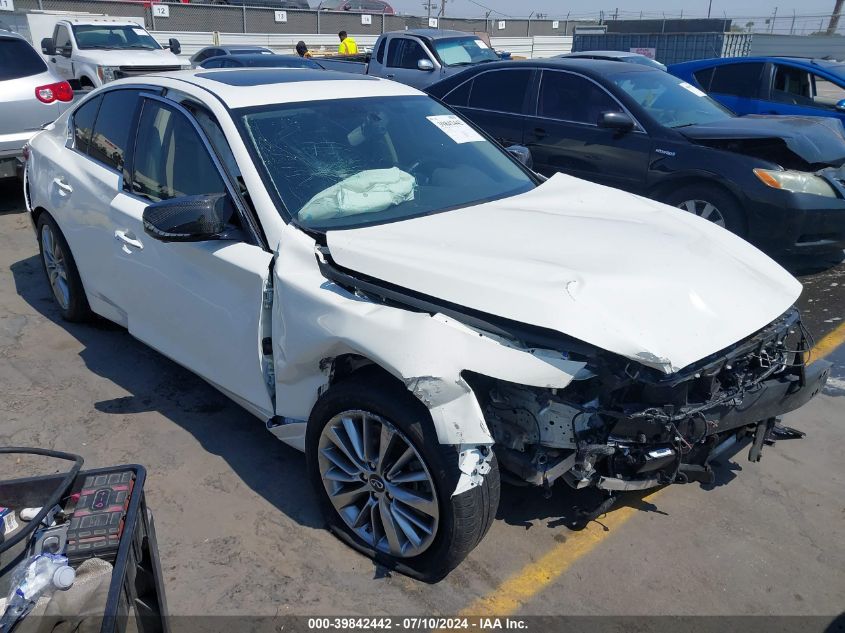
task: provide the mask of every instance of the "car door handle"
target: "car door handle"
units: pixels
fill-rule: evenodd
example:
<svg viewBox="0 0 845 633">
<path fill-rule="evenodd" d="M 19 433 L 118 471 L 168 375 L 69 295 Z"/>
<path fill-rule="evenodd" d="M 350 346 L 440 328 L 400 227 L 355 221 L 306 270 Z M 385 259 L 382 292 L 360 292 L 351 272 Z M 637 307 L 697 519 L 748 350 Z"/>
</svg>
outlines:
<svg viewBox="0 0 845 633">
<path fill-rule="evenodd" d="M 72 186 L 67 183 L 63 178 L 58 177 L 53 180 L 53 182 L 59 190 L 60 195 L 65 196 L 70 195 L 73 191 Z"/>
<path fill-rule="evenodd" d="M 533 131 L 534 134 L 537 139 L 541 139 L 548 135 L 547 134 L 546 130 L 542 128 L 536 127 Z"/>
<path fill-rule="evenodd" d="M 141 250 L 143 249 L 143 243 L 136 239 L 134 234 L 130 231 L 116 230 L 114 236 L 116 240 L 136 249 Z"/>
</svg>

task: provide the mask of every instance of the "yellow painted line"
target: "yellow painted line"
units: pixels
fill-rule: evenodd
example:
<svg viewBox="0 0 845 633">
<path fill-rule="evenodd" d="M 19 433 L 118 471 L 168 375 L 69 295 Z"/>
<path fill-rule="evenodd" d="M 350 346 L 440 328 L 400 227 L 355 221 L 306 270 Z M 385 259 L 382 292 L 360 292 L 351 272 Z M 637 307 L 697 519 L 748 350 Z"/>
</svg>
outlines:
<svg viewBox="0 0 845 633">
<path fill-rule="evenodd" d="M 566 572 L 574 563 L 592 551 L 611 534 L 640 512 L 636 507 L 622 506 L 591 522 L 582 530 L 567 534 L 566 541 L 556 545 L 549 551 L 507 579 L 503 583 L 488 594 L 478 599 L 461 612 L 461 616 L 504 616 L 511 615 L 530 599 L 549 585 Z M 665 489 L 659 489 L 641 499 L 647 502 L 659 495 Z"/>
<path fill-rule="evenodd" d="M 506 616 L 512 614 L 565 573 L 579 560 L 591 552 L 609 536 L 620 528 L 640 511 L 635 507 L 623 506 L 592 522 L 583 530 L 570 533 L 565 542 L 556 545 L 537 560 L 526 565 L 485 596 L 480 597 L 461 612 L 461 616 Z M 845 343 L 845 321 L 819 341 L 811 351 L 811 361 L 824 358 Z M 667 488 L 662 488 L 642 498 L 646 502 L 654 499 Z"/>
<path fill-rule="evenodd" d="M 810 356 L 810 362 L 824 358 L 834 351 L 839 347 L 845 343 L 845 320 L 836 327 L 836 328 L 820 339 L 816 345 L 812 348 Z"/>
</svg>

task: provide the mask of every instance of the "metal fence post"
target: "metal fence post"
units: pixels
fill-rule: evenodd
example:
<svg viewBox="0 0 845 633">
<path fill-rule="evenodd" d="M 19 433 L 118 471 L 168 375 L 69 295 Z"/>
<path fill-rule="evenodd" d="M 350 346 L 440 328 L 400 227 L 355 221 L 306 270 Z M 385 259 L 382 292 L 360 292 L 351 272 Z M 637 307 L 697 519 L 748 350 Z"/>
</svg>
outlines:
<svg viewBox="0 0 845 633">
<path fill-rule="evenodd" d="M 386 22 L 385 13 L 383 9 L 382 13 L 381 18 L 382 16 L 381 25 L 381 34 L 385 33 L 385 28 L 386 24 L 384 23 Z"/>
<path fill-rule="evenodd" d="M 153 9 L 151 5 L 150 10 L 152 29 L 154 31 L 156 31 L 155 11 Z"/>
<path fill-rule="evenodd" d="M 38 8 L 39 10 L 43 10 L 43 7 L 42 0 L 38 0 Z"/>
<path fill-rule="evenodd" d="M 316 28 L 317 34 L 321 34 L 320 25 L 320 21 L 321 11 L 319 8 L 319 4 L 318 6 L 316 16 Z"/>
<path fill-rule="evenodd" d="M 247 23 L 246 4 L 242 4 L 242 31 L 243 33 L 247 33 Z"/>
<path fill-rule="evenodd" d="M 527 24 L 526 35 L 529 36 L 531 35 L 531 15 L 533 15 L 533 11 L 532 14 L 529 15 L 527 19 Z"/>
</svg>

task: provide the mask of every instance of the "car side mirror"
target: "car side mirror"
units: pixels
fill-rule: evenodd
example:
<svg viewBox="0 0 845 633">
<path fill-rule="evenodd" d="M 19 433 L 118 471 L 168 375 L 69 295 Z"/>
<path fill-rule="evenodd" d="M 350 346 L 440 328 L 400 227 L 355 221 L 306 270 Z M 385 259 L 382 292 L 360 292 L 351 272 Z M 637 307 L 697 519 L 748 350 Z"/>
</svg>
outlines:
<svg viewBox="0 0 845 633">
<path fill-rule="evenodd" d="M 42 51 L 45 55 L 52 56 L 56 55 L 56 48 L 54 42 L 52 38 L 43 38 L 41 41 L 41 47 Z"/>
<path fill-rule="evenodd" d="M 836 110 L 841 112 L 845 112 L 845 99 L 842 99 L 837 102 L 834 106 Z"/>
<path fill-rule="evenodd" d="M 434 64 L 428 59 L 420 59 L 417 63 L 417 68 L 422 71 L 434 71 Z"/>
<path fill-rule="evenodd" d="M 526 167 L 532 170 L 533 166 L 533 159 L 530 150 L 526 147 L 522 145 L 512 145 L 506 148 L 506 151 L 510 154 Z"/>
<path fill-rule="evenodd" d="M 635 128 L 634 120 L 627 114 L 622 112 L 603 112 L 599 118 L 598 127 L 616 130 L 622 132 L 627 132 Z"/>
<path fill-rule="evenodd" d="M 168 41 L 168 47 L 173 54 L 179 55 L 181 52 L 181 45 L 178 39 L 174 38 L 170 38 Z"/>
<path fill-rule="evenodd" d="M 165 242 L 193 242 L 215 240 L 236 239 L 232 233 L 238 231 L 229 222 L 236 212 L 228 194 L 211 194 L 179 197 L 160 201 L 147 206 L 142 215 L 145 232 L 155 239 Z"/>
</svg>

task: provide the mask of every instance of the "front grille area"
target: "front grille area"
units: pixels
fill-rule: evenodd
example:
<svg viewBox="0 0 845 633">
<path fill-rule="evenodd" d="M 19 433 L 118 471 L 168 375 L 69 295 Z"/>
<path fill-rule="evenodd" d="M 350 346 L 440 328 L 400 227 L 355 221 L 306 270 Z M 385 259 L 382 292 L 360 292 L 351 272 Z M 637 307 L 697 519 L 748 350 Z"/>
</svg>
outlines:
<svg viewBox="0 0 845 633">
<path fill-rule="evenodd" d="M 177 71 L 182 68 L 178 65 L 173 65 L 169 66 L 120 66 L 118 71 L 114 73 L 117 78 L 122 78 L 135 76 L 152 73 Z"/>
</svg>

